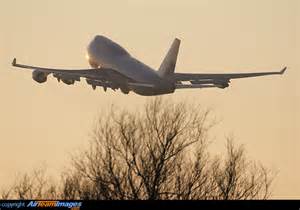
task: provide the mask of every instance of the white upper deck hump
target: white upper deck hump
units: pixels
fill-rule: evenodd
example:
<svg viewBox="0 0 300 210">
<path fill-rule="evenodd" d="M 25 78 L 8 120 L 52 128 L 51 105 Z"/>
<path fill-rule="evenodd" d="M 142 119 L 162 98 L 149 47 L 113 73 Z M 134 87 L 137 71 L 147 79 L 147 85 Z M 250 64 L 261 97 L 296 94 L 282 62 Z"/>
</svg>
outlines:
<svg viewBox="0 0 300 210">
<path fill-rule="evenodd" d="M 101 35 L 97 35 L 96 37 L 95 35 L 94 42 L 96 43 L 97 49 L 98 51 L 105 52 L 111 55 L 112 56 L 128 56 L 130 55 L 123 47 L 106 37 Z"/>
</svg>

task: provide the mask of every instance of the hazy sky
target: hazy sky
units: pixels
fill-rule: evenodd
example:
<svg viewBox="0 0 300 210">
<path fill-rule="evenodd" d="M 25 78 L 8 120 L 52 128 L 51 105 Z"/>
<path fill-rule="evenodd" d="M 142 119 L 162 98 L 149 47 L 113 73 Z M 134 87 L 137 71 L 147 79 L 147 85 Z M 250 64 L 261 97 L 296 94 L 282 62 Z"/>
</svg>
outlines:
<svg viewBox="0 0 300 210">
<path fill-rule="evenodd" d="M 10 65 L 13 57 L 17 57 L 19 62 L 42 66 L 72 68 L 85 68 L 89 66 L 85 58 L 87 45 L 94 35 L 101 34 L 107 36 L 124 46 L 130 53 L 150 66 L 157 68 L 174 38 L 178 36 L 182 41 L 176 71 L 181 72 L 239 72 L 279 70 L 286 65 L 289 69 L 284 76 L 265 77 L 250 79 L 232 80 L 231 86 L 227 89 L 178 90 L 175 94 L 163 97 L 179 101 L 196 102 L 213 109 L 215 116 L 222 121 L 215 128 L 211 137 L 215 140 L 210 149 L 219 154 L 224 150 L 225 136 L 234 135 L 238 143 L 244 144 L 251 159 L 258 160 L 271 169 L 278 171 L 274 187 L 274 198 L 300 198 L 300 108 L 300 100 L 299 29 L 299 0 L 194 0 L 186 1 L 164 0 L 144 0 L 110 1 L 32 0 L 21 1 L 13 0 L 0 0 L 0 95 L 1 99 L 0 108 L 0 187 L 12 181 L 16 172 L 28 171 L 42 163 L 46 163 L 52 172 L 60 172 L 68 163 L 70 154 L 87 145 L 89 132 L 98 114 L 106 110 L 113 104 L 130 109 L 140 108 L 147 98 L 133 94 L 126 95 L 108 90 L 105 94 L 101 88 L 95 91 L 83 81 L 71 87 L 58 82 L 51 76 L 45 84 L 35 83 L 31 78 L 31 72 L 14 69 Z"/>
</svg>

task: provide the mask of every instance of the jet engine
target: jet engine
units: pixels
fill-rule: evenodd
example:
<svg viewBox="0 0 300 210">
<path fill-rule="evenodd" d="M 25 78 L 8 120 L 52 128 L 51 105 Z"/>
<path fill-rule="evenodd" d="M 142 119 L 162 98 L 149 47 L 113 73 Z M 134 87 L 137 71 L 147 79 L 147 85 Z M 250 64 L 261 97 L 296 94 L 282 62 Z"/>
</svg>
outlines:
<svg viewBox="0 0 300 210">
<path fill-rule="evenodd" d="M 63 82 L 68 85 L 71 85 L 75 83 L 75 80 L 73 79 L 67 79 L 63 78 L 61 79 L 62 81 Z"/>
<path fill-rule="evenodd" d="M 214 84 L 219 88 L 223 89 L 229 87 L 229 81 L 219 81 Z"/>
<path fill-rule="evenodd" d="M 99 65 L 97 63 L 90 59 L 88 59 L 88 61 L 91 67 L 94 68 L 99 68 Z"/>
<path fill-rule="evenodd" d="M 122 93 L 124 94 L 128 94 L 130 91 L 131 90 L 127 87 L 125 86 L 121 86 L 123 87 L 120 87 Z"/>
<path fill-rule="evenodd" d="M 60 80 L 64 83 L 68 85 L 71 85 L 75 83 L 75 81 L 80 81 L 80 78 L 77 76 L 70 76 L 69 74 L 69 76 L 57 73 L 54 73 L 53 75 L 56 79 L 57 77 L 58 82 L 60 82 Z"/>
<path fill-rule="evenodd" d="M 47 74 L 43 72 L 37 71 L 39 70 L 35 70 L 32 72 L 32 76 L 33 80 L 34 80 L 39 83 L 43 83 L 47 81 Z"/>
</svg>

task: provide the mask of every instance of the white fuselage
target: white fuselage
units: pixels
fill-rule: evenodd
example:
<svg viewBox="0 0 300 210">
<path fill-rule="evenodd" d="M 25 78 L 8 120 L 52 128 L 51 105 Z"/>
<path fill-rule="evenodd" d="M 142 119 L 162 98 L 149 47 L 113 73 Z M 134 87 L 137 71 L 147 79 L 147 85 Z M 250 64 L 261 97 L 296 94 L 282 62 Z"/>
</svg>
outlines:
<svg viewBox="0 0 300 210">
<path fill-rule="evenodd" d="M 96 36 L 91 42 L 87 48 L 88 56 L 92 63 L 104 68 L 109 68 L 113 69 L 126 76 L 138 82 L 153 84 L 158 84 L 161 80 L 158 74 L 150 67 L 139 61 L 130 55 L 124 48 L 105 37 L 101 36 Z"/>
<path fill-rule="evenodd" d="M 109 39 L 103 36 L 97 35 L 91 42 L 88 47 L 87 50 L 90 64 L 94 67 L 110 68 L 129 78 L 135 82 L 139 83 L 148 84 L 154 85 L 156 87 L 131 87 L 131 90 L 139 94 L 144 95 L 157 95 L 161 94 L 174 92 L 174 86 L 169 82 L 163 78 L 160 77 L 155 70 L 134 58 L 122 47 L 116 43 Z"/>
</svg>

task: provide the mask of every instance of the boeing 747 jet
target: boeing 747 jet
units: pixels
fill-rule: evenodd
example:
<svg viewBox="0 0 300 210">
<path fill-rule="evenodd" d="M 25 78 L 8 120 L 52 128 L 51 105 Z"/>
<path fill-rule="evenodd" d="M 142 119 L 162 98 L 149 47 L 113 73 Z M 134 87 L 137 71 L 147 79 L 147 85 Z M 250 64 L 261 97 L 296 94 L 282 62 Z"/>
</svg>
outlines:
<svg viewBox="0 0 300 210">
<path fill-rule="evenodd" d="M 98 35 L 90 42 L 87 48 L 87 56 L 89 64 L 93 68 L 85 69 L 60 69 L 48 68 L 26 65 L 17 63 L 15 58 L 11 64 L 16 67 L 33 70 L 32 77 L 36 82 L 43 83 L 47 81 L 47 77 L 50 73 L 59 81 L 61 81 L 70 86 L 82 78 L 86 79 L 87 84 L 91 85 L 94 90 L 99 86 L 104 88 L 105 92 L 109 88 L 113 90 L 120 89 L 122 93 L 127 94 L 131 91 L 141 95 L 148 96 L 173 93 L 176 89 L 191 88 L 212 88 L 210 87 L 224 88 L 228 87 L 231 79 L 262 76 L 269 75 L 280 75 L 285 72 L 286 67 L 280 71 L 272 72 L 242 73 L 211 74 L 209 73 L 175 73 L 175 68 L 180 44 L 180 40 L 176 38 L 173 42 L 170 48 L 157 71 L 141 62 L 129 54 L 123 47 L 104 36 Z"/>
</svg>

